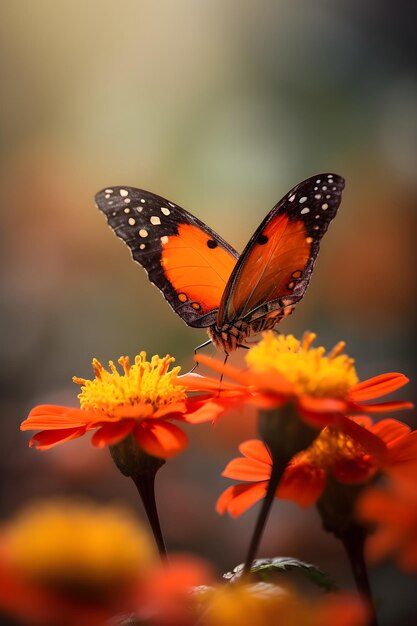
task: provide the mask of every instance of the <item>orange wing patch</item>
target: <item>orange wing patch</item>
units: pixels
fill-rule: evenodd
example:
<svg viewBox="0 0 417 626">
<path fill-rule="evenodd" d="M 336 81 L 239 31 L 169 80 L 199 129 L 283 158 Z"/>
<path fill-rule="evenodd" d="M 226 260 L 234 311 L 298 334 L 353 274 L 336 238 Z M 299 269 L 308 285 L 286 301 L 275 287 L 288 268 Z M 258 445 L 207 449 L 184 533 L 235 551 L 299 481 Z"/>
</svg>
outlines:
<svg viewBox="0 0 417 626">
<path fill-rule="evenodd" d="M 294 293 L 300 280 L 302 280 L 304 270 L 310 258 L 313 239 L 308 237 L 303 221 L 291 220 L 284 214 L 271 221 L 253 243 L 235 278 L 237 287 L 233 290 L 227 307 L 226 318 L 243 317 L 262 304 Z"/>
<path fill-rule="evenodd" d="M 171 236 L 164 238 L 161 255 L 161 262 L 165 276 L 177 293 L 179 302 L 193 301 L 191 305 L 197 312 L 206 313 L 218 307 L 229 277 L 236 263 L 236 259 L 215 240 L 199 228 L 190 224 L 180 224 L 178 228 L 178 235 Z"/>
</svg>

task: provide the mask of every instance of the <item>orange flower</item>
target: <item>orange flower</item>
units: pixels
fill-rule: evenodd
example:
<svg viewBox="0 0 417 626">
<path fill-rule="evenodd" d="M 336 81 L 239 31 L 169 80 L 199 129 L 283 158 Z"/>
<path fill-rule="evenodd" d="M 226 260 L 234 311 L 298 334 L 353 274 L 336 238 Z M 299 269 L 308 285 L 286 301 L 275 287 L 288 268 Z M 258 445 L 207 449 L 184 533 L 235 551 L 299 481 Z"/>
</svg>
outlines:
<svg viewBox="0 0 417 626">
<path fill-rule="evenodd" d="M 376 524 L 376 532 L 368 538 L 366 547 L 369 558 L 375 561 L 391 554 L 395 555 L 398 566 L 407 573 L 417 573 L 417 490 L 414 473 L 412 477 L 404 483 L 398 480 L 393 481 L 387 488 L 372 488 L 365 491 L 358 503 L 358 515 L 363 522 Z M 411 480 L 413 480 L 413 485 L 411 488 Z"/>
<path fill-rule="evenodd" d="M 123 508 L 110 505 L 99 505 L 86 501 L 53 500 L 36 502 L 27 507 L 0 529 L 0 610 L 26 624 L 74 626 L 101 626 L 118 611 L 131 611 L 136 605 L 138 596 L 147 579 L 148 570 L 155 563 L 155 556 L 150 537 L 141 525 Z"/>
<path fill-rule="evenodd" d="M 205 355 L 197 355 L 196 360 L 238 383 L 224 388 L 224 410 L 241 402 L 250 402 L 262 408 L 280 407 L 288 403 L 292 403 L 300 417 L 311 425 L 320 428 L 334 422 L 344 428 L 343 415 L 349 414 L 386 412 L 400 409 L 411 408 L 412 404 L 404 401 L 364 404 L 365 401 L 376 399 L 400 388 L 409 381 L 402 373 L 386 373 L 359 383 L 352 359 L 343 353 L 345 342 L 339 342 L 326 356 L 324 347 L 312 348 L 311 345 L 315 338 L 315 333 L 306 333 L 301 342 L 291 336 L 276 335 L 271 331 L 263 334 L 263 339 L 246 353 L 248 367 L 243 371 L 220 362 Z M 215 379 L 195 377 L 193 389 L 219 393 L 219 381 Z"/>
<path fill-rule="evenodd" d="M 374 425 L 369 417 L 357 416 L 351 420 L 353 425 L 367 431 L 375 455 L 357 440 L 367 441 L 367 437 L 356 436 L 356 428 L 354 438 L 330 426 L 323 429 L 310 447 L 294 456 L 288 465 L 277 489 L 276 497 L 293 500 L 303 507 L 307 507 L 315 503 L 324 491 L 327 476 L 331 475 L 340 482 L 346 484 L 359 484 L 367 482 L 381 471 L 388 473 L 392 472 L 397 476 L 411 470 L 409 458 L 417 465 L 417 431 L 411 432 L 407 425 L 392 419 L 385 419 Z M 224 470 L 223 476 L 249 482 L 232 486 L 225 490 L 218 500 L 216 508 L 219 513 L 227 512 L 234 517 L 239 515 L 265 496 L 268 483 L 271 474 L 272 460 L 267 447 L 259 440 L 248 440 L 238 447 L 243 456 L 232 460 Z"/>
<path fill-rule="evenodd" d="M 210 402 L 198 397 L 188 399 L 185 386 L 178 377 L 180 367 L 169 368 L 174 359 L 168 355 L 163 358 L 155 356 L 148 363 L 145 352 L 140 352 L 132 365 L 127 357 L 121 357 L 118 362 L 124 373 L 119 373 L 114 363 L 109 361 L 109 372 L 97 359 L 93 360 L 94 380 L 89 380 L 73 377 L 74 382 L 81 385 L 80 409 L 54 405 L 41 405 L 34 408 L 21 426 L 21 430 L 42 430 L 30 439 L 30 446 L 44 450 L 63 442 L 80 437 L 93 429 L 92 445 L 100 447 L 116 444 L 132 434 L 137 443 L 147 454 L 164 459 L 179 453 L 187 444 L 187 435 L 170 420 L 185 421 L 192 418 L 196 422 L 211 419 L 216 416 L 220 408 L 214 401 Z"/>
<path fill-rule="evenodd" d="M 274 624 L 285 624 L 285 626 L 335 626 L 364 626 L 368 623 L 369 611 L 365 603 L 353 594 L 344 593 L 336 594 L 330 594 L 325 597 L 314 600 L 308 599 L 293 591 L 265 583 L 251 585 L 235 584 L 209 589 L 200 595 L 203 612 L 198 623 L 202 626 L 267 626 Z"/>
</svg>

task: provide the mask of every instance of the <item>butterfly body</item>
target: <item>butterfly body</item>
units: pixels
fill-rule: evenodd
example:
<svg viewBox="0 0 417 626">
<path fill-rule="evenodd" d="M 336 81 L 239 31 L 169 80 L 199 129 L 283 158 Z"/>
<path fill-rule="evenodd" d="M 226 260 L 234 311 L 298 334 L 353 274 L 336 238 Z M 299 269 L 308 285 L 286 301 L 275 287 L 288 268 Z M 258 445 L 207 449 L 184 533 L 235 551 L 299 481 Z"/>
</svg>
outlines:
<svg viewBox="0 0 417 626">
<path fill-rule="evenodd" d="M 96 195 L 97 205 L 105 214 L 111 228 L 130 248 L 133 258 L 147 271 L 149 279 L 161 290 L 165 298 L 174 310 L 190 327 L 207 328 L 209 337 L 216 347 L 228 353 L 234 350 L 249 337 L 263 330 L 271 329 L 283 318 L 293 311 L 295 303 L 302 298 L 307 287 L 322 238 L 340 203 L 344 180 L 335 174 L 322 174 L 305 180 L 292 189 L 268 214 L 257 229 L 240 256 L 227 242 L 205 224 L 177 205 L 161 197 L 146 191 L 130 187 L 113 187 L 104 189 Z"/>
</svg>

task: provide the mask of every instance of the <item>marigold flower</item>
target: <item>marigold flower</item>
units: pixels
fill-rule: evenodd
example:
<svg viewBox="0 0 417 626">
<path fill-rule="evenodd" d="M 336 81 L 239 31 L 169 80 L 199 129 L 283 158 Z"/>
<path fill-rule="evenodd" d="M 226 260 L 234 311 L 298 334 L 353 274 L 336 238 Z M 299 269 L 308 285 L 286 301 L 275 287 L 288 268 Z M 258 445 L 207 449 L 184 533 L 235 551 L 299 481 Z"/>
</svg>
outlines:
<svg viewBox="0 0 417 626">
<path fill-rule="evenodd" d="M 368 538 L 366 547 L 369 558 L 376 561 L 389 555 L 394 555 L 398 566 L 407 573 L 413 574 L 417 573 L 417 491 L 414 472 L 413 479 L 413 488 L 410 481 L 402 482 L 398 480 L 393 481 L 387 488 L 370 488 L 365 491 L 359 501 L 357 508 L 360 519 L 364 522 L 376 524 L 376 532 Z"/>
<path fill-rule="evenodd" d="M 332 626 L 336 624 L 343 626 L 366 626 L 369 613 L 366 606 L 358 597 L 351 594 L 332 594 L 317 600 L 308 600 L 296 593 L 269 584 L 261 583 L 254 585 L 231 584 L 207 591 L 202 599 L 203 612 L 198 623 L 204 626 L 269 626 L 273 624 L 284 624 L 286 626 Z"/>
<path fill-rule="evenodd" d="M 298 414 L 311 425 L 320 428 L 339 419 L 339 426 L 345 424 L 339 417 L 347 414 L 384 412 L 413 407 L 410 403 L 404 401 L 364 404 L 365 401 L 378 398 L 398 389 L 409 381 L 402 373 L 386 373 L 359 383 L 353 359 L 342 353 L 346 343 L 340 341 L 326 356 L 324 347 L 314 348 L 310 346 L 317 335 L 306 332 L 301 342 L 292 336 L 277 335 L 270 331 L 264 333 L 261 341 L 247 352 L 246 359 L 248 366 L 244 371 L 222 363 L 205 355 L 198 355 L 195 359 L 239 384 L 228 388 L 230 396 L 229 403 L 224 403 L 225 408 L 232 406 L 239 402 L 251 402 L 262 408 L 280 407 L 288 403 L 293 403 Z M 219 386 L 218 380 L 206 378 L 201 384 L 202 389 L 218 392 Z M 197 378 L 194 387 L 198 388 Z"/>
<path fill-rule="evenodd" d="M 355 416 L 351 421 L 372 435 L 372 448 L 377 454 L 372 453 L 358 441 L 360 437 L 352 437 L 331 426 L 325 427 L 316 438 L 309 448 L 295 455 L 289 463 L 277 488 L 276 497 L 293 500 L 303 507 L 308 507 L 316 502 L 325 489 L 327 477 L 331 475 L 338 481 L 345 484 L 360 484 L 368 482 L 380 471 L 393 472 L 398 476 L 399 471 L 404 472 L 410 466 L 405 463 L 404 450 L 413 459 L 412 450 L 414 450 L 414 463 L 417 463 L 417 444 L 416 431 L 412 432 L 407 425 L 393 419 L 385 419 L 375 424 L 366 416 Z M 266 445 L 261 440 L 250 440 L 242 443 L 238 449 L 244 456 L 232 460 L 225 469 L 222 475 L 229 478 L 248 481 L 242 484 L 234 485 L 225 490 L 218 500 L 216 508 L 219 513 L 227 512 L 234 517 L 241 514 L 265 495 L 272 468 L 272 458 Z M 367 442 L 366 436 L 361 440 Z M 379 445 L 374 445 L 376 439 Z"/>
<path fill-rule="evenodd" d="M 155 556 L 149 535 L 124 508 L 108 505 L 97 505 L 87 501 L 74 501 L 57 500 L 33 503 L 0 530 L 1 563 L 0 568 L 0 608 L 28 623 L 75 625 L 84 624 L 101 624 L 117 610 L 130 610 L 135 606 L 137 593 L 149 568 L 154 562 Z"/>
<path fill-rule="evenodd" d="M 132 365 L 128 357 L 121 357 L 118 362 L 124 373 L 119 372 L 114 362 L 110 361 L 108 370 L 95 358 L 92 364 L 95 378 L 91 380 L 74 377 L 74 382 L 81 385 L 80 409 L 54 405 L 42 405 L 35 407 L 21 425 L 21 430 L 42 430 L 30 439 L 30 446 L 44 450 L 63 442 L 80 437 L 93 429 L 92 444 L 97 447 L 115 445 L 131 434 L 146 454 L 165 459 L 178 453 L 187 445 L 187 435 L 170 420 L 183 421 L 193 417 L 194 421 L 202 421 L 217 416 L 215 403 L 204 402 L 199 398 L 188 398 L 185 385 L 181 383 L 179 376 L 180 367 L 169 368 L 175 359 L 168 355 L 163 358 L 154 355 L 149 363 L 146 359 L 146 352 L 140 352 Z"/>
</svg>

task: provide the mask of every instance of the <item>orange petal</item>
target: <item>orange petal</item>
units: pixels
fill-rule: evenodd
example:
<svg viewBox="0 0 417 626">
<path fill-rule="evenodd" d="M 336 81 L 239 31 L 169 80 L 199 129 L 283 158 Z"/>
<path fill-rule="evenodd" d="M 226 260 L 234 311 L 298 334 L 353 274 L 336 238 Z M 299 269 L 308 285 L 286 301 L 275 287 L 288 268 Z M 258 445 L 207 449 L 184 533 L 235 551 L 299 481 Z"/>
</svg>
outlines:
<svg viewBox="0 0 417 626">
<path fill-rule="evenodd" d="M 386 395 L 400 388 L 409 382 L 409 379 L 401 373 L 387 373 L 366 380 L 355 385 L 351 390 L 349 397 L 354 402 L 360 402 L 364 400 L 372 399 Z"/>
<path fill-rule="evenodd" d="M 389 412 L 394 411 L 414 408 L 414 405 L 412 403 L 403 401 L 392 402 L 388 402 L 372 404 L 357 404 L 356 407 L 359 411 L 368 413 Z M 351 406 L 355 409 L 355 404 Z"/>
<path fill-rule="evenodd" d="M 195 424 L 210 421 L 214 421 L 223 413 L 235 405 L 235 400 L 226 397 L 222 397 L 201 399 L 201 395 L 194 398 L 190 398 L 187 404 L 187 411 L 183 417 L 184 421 Z"/>
<path fill-rule="evenodd" d="M 415 482 L 415 478 L 417 471 L 417 431 L 413 431 L 394 443 L 389 450 L 389 460 L 385 469 L 388 474 L 397 479 L 401 479 L 405 483 L 410 484 L 410 490 L 417 490 Z"/>
<path fill-rule="evenodd" d="M 120 419 L 129 418 L 144 419 L 153 415 L 154 411 L 152 404 L 140 402 L 134 405 L 122 405 L 114 408 L 113 410 L 114 417 L 109 416 L 103 418 L 97 419 L 97 421 L 114 421 L 115 416 Z"/>
<path fill-rule="evenodd" d="M 392 446 L 395 442 L 403 437 L 408 434 L 411 430 L 409 426 L 397 420 L 393 419 L 383 419 L 372 426 L 370 430 L 376 435 L 382 439 L 388 446 Z"/>
<path fill-rule="evenodd" d="M 155 421 L 147 420 L 142 422 L 135 427 L 134 434 L 137 441 L 146 453 L 156 457 L 165 459 L 174 456 L 183 450 L 186 446 L 188 442 L 188 437 L 179 427 L 167 421 Z"/>
<path fill-rule="evenodd" d="M 326 481 L 326 472 L 312 464 L 295 462 L 287 467 L 281 480 L 278 489 L 277 494 L 279 498 L 291 500 L 295 502 L 302 507 L 308 507 L 315 503 L 321 495 L 324 489 Z"/>
<path fill-rule="evenodd" d="M 222 476 L 229 478 L 254 482 L 257 482 L 261 480 L 269 480 L 271 472 L 271 465 L 267 465 L 258 461 L 251 459 L 239 457 L 230 461 L 222 473 Z"/>
<path fill-rule="evenodd" d="M 88 411 L 74 408 L 56 405 L 38 405 L 31 410 L 26 420 L 23 421 L 20 427 L 21 431 L 29 430 L 46 429 L 50 430 L 55 429 L 74 428 L 83 426 L 91 422 L 94 415 Z"/>
<path fill-rule="evenodd" d="M 339 594 L 326 594 L 321 606 L 315 616 L 314 622 L 323 626 L 333 626 L 337 623 L 337 626 L 367 626 L 370 624 L 371 614 L 369 607 L 364 599 L 351 593 L 345 592 Z"/>
<path fill-rule="evenodd" d="M 257 439 L 253 439 L 242 442 L 239 446 L 239 450 L 243 455 L 247 457 L 258 461 L 267 465 L 271 466 L 272 462 L 270 454 L 267 447 L 261 440 Z"/>
<path fill-rule="evenodd" d="M 207 391 L 215 393 L 226 391 L 240 391 L 244 390 L 241 385 L 227 382 L 222 379 L 221 383 L 219 378 L 211 378 L 194 373 L 190 373 L 178 377 L 178 382 L 185 387 L 187 391 L 194 392 L 192 391 L 202 392 Z"/>
<path fill-rule="evenodd" d="M 186 402 L 179 402 L 175 403 L 171 403 L 161 407 L 154 412 L 153 415 L 154 418 L 158 418 L 165 417 L 169 415 L 171 416 L 178 415 L 179 417 L 186 412 Z"/>
<path fill-rule="evenodd" d="M 84 435 L 86 431 L 85 426 L 80 428 L 68 428 L 60 430 L 50 430 L 52 431 L 45 430 L 38 433 L 32 437 L 29 443 L 30 447 L 34 447 L 40 450 L 46 450 L 66 441 L 80 437 Z"/>
<path fill-rule="evenodd" d="M 368 453 L 372 455 L 377 462 L 381 465 L 386 462 L 388 456 L 387 451 L 387 447 L 382 439 L 369 430 L 356 423 L 355 421 L 342 415 L 338 415 L 333 424 L 343 432 L 359 443 Z"/>
<path fill-rule="evenodd" d="M 131 433 L 135 425 L 135 420 L 123 420 L 114 424 L 105 424 L 96 431 L 92 437 L 91 442 L 95 447 L 101 448 L 118 443 Z"/>
<path fill-rule="evenodd" d="M 221 374 L 225 377 L 227 377 L 239 382 L 243 385 L 247 385 L 247 373 L 239 369 L 204 354 L 199 354 L 195 356 L 195 361 L 202 364 L 207 366 L 212 370 Z"/>
<path fill-rule="evenodd" d="M 343 400 L 332 398 L 326 398 L 307 396 L 302 396 L 299 400 L 299 406 L 304 410 L 308 411 L 309 413 L 313 412 L 318 413 L 344 413 L 346 410 L 346 402 Z"/>
<path fill-rule="evenodd" d="M 265 496 L 268 481 L 252 484 L 240 484 L 231 486 L 222 493 L 216 504 L 216 511 L 221 514 L 227 511 L 232 517 L 237 517 L 244 512 L 254 504 Z"/>
</svg>

